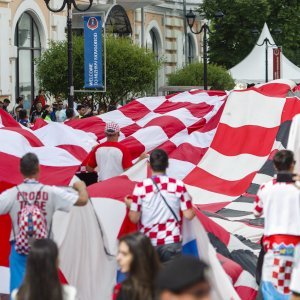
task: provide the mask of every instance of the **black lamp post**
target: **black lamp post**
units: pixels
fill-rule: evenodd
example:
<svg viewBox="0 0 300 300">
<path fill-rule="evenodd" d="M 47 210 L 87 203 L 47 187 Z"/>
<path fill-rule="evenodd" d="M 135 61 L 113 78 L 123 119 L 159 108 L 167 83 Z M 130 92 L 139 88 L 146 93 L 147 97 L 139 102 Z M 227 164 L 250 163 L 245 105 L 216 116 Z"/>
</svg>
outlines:
<svg viewBox="0 0 300 300">
<path fill-rule="evenodd" d="M 263 46 L 265 43 L 265 81 L 267 84 L 268 80 L 268 46 L 276 46 L 276 44 L 271 43 L 269 39 L 267 38 L 265 38 L 261 44 L 258 44 L 256 43 L 257 46 Z M 259 33 L 259 31 L 257 29 L 253 29 L 252 32 L 253 35 L 257 36 Z M 274 31 L 275 35 L 281 34 L 281 29 L 275 29 Z"/>
<path fill-rule="evenodd" d="M 197 34 L 201 34 L 203 31 L 203 63 L 204 69 L 203 74 L 204 86 L 204 90 L 208 90 L 207 73 L 207 58 L 208 60 L 207 51 L 207 40 L 208 42 L 207 36 L 207 32 L 211 33 L 209 26 L 205 23 L 202 25 L 199 31 L 194 31 L 193 28 L 194 23 L 196 18 L 196 16 L 192 10 L 191 8 L 189 12 L 189 13 L 186 14 L 186 19 L 189 27 L 192 33 Z M 220 11 L 219 11 L 215 13 L 215 18 L 223 18 L 224 14 Z"/>
<path fill-rule="evenodd" d="M 55 9 L 51 8 L 49 4 L 50 0 L 44 0 L 47 7 L 51 12 L 61 12 L 65 7 L 67 4 L 67 28 L 68 50 L 68 106 L 69 108 L 73 108 L 74 100 L 74 95 L 73 74 L 73 58 L 72 39 L 72 13 L 71 9 L 72 5 L 72 3 L 76 10 L 84 12 L 85 11 L 86 11 L 92 6 L 93 0 L 89 0 L 89 3 L 87 7 L 83 9 L 79 9 L 76 3 L 76 0 L 63 0 L 61 7 L 59 9 Z"/>
</svg>

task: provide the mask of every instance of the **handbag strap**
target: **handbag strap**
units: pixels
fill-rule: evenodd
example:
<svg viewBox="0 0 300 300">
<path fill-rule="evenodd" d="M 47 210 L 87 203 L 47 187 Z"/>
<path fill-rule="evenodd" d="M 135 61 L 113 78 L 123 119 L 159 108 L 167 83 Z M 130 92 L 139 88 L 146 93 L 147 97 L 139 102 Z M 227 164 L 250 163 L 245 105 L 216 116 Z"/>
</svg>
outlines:
<svg viewBox="0 0 300 300">
<path fill-rule="evenodd" d="M 152 178 L 151 178 L 156 188 L 158 193 L 159 193 L 162 198 L 164 202 L 171 212 L 177 222 L 179 223 L 179 220 L 177 216 L 171 207 L 168 203 L 167 201 L 161 192 L 161 191 L 158 186 L 154 179 Z"/>
</svg>

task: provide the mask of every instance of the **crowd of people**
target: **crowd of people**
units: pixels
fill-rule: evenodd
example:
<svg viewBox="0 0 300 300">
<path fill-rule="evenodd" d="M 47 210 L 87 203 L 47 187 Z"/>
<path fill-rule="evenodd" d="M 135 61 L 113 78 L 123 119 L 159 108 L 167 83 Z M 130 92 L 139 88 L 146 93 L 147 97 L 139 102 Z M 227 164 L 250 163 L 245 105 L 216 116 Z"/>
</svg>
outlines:
<svg viewBox="0 0 300 300">
<path fill-rule="evenodd" d="M 138 232 L 124 236 L 120 239 L 117 260 L 120 266 L 121 270 L 127 274 L 126 278 L 123 282 L 116 285 L 112 293 L 112 300 L 211 300 L 211 286 L 207 274 L 209 267 L 203 262 L 197 258 L 192 256 L 182 256 L 172 261 L 167 265 L 162 267 L 159 261 L 158 256 L 148 237 Z M 11 300 L 79 300 L 76 288 L 67 284 L 61 284 L 59 276 L 59 253 L 58 248 L 55 242 L 48 238 L 43 239 L 34 240 L 27 258 L 26 268 L 24 278 L 20 286 L 12 291 L 11 296 Z"/>
<path fill-rule="evenodd" d="M 41 89 L 36 97 L 33 102 L 30 110 L 24 109 L 24 99 L 21 95 L 16 99 L 16 103 L 10 111 L 8 108 L 10 104 L 10 100 L 6 98 L 2 101 L 0 101 L 0 108 L 11 114 L 14 118 L 14 119 L 26 127 L 30 127 L 30 124 L 34 124 L 37 119 L 41 118 L 48 122 L 65 122 L 70 120 L 77 119 L 86 118 L 95 115 L 101 114 L 106 112 L 107 108 L 104 106 L 95 107 L 90 97 L 86 97 L 86 96 L 81 99 L 77 99 L 74 103 L 74 109 L 68 108 L 67 101 L 63 100 L 61 96 L 56 97 L 54 101 L 48 104 L 45 95 L 44 90 Z"/>
<path fill-rule="evenodd" d="M 119 241 L 119 249 L 116 259 L 126 278 L 112 290 L 112 299 L 120 300 L 129 299 L 161 300 L 184 299 L 185 294 L 194 299 L 209 299 L 210 286 L 205 275 L 206 266 L 196 258 L 183 258 L 193 260 L 193 264 L 196 268 L 196 273 L 190 269 L 188 264 L 181 261 L 182 247 L 181 214 L 191 220 L 194 216 L 191 199 L 182 181 L 167 176 L 168 156 L 163 150 L 157 149 L 150 154 L 150 166 L 152 170 L 152 179 L 144 181 L 136 186 L 131 197 L 125 196 L 126 205 L 130 208 L 130 219 L 136 223 L 140 220 L 142 228 L 137 232 L 121 237 Z M 73 287 L 61 286 L 58 279 L 58 254 L 56 244 L 50 240 L 53 213 L 57 210 L 69 212 L 73 205 L 78 206 L 87 205 L 88 195 L 85 184 L 81 181 L 74 182 L 73 187 L 78 193 L 71 193 L 58 187 L 41 184 L 38 180 L 40 171 L 39 161 L 36 155 L 32 153 L 27 153 L 20 159 L 20 169 L 24 182 L 0 194 L 0 214 L 10 214 L 12 221 L 10 265 L 11 275 L 10 287 L 12 298 L 17 300 L 34 299 L 54 300 L 59 299 L 76 299 L 76 291 Z M 167 278 L 173 268 L 181 268 L 184 264 L 188 270 L 184 280 L 176 279 L 175 289 Z M 118 128 L 115 124 L 108 123 L 105 131 L 110 134 L 118 134 L 118 130 L 112 132 L 111 127 Z M 117 140 L 109 143 L 110 148 L 114 144 L 119 144 Z M 147 191 L 147 195 L 142 193 L 143 188 Z M 46 276 L 37 276 L 42 273 L 46 272 Z M 121 156 L 117 163 L 122 164 Z M 198 284 L 202 285 L 199 293 Z M 196 267 L 200 263 L 201 270 Z"/>
<path fill-rule="evenodd" d="M 131 222 L 138 225 L 138 231 L 121 237 L 116 259 L 124 276 L 122 281 L 117 284 L 112 292 L 112 300 L 211 300 L 211 284 L 207 274 L 210 267 L 197 258 L 183 255 L 182 246 L 182 219 L 192 220 L 195 215 L 191 197 L 182 181 L 167 175 L 169 162 L 167 153 L 161 149 L 154 149 L 149 156 L 143 152 L 137 161 L 147 158 L 152 175 L 137 183 L 130 195 L 124 195 L 124 202 L 128 209 L 128 215 Z M 76 288 L 61 285 L 58 278 L 58 251 L 54 242 L 50 240 L 52 217 L 56 210 L 69 211 L 73 205 L 82 206 L 87 204 L 88 196 L 86 185 L 81 181 L 74 183 L 73 187 L 78 193 L 70 193 L 60 188 L 41 184 L 38 180 L 40 168 L 37 156 L 29 152 L 20 160 L 20 170 L 24 179 L 23 183 L 0 194 L 0 214 L 10 213 L 13 228 L 10 239 L 11 246 L 10 263 L 12 300 L 34 299 L 76 299 Z M 261 185 L 254 203 L 254 216 L 259 217 L 264 216 L 264 232 L 258 267 L 258 281 L 261 299 L 300 300 L 300 188 L 296 183 L 300 177 L 294 173 L 295 162 L 293 152 L 286 150 L 279 150 L 274 156 L 273 161 L 276 174 L 273 180 Z M 95 147 L 91 152 L 87 161 L 87 170 L 98 173 L 98 181 L 102 181 L 119 175 L 133 166 L 131 152 L 124 146 L 119 143 L 120 130 L 119 125 L 113 122 L 107 122 L 105 129 L 107 141 Z M 32 114 L 39 114 L 42 106 L 41 102 L 37 102 Z M 84 107 L 79 104 L 76 109 L 83 115 Z M 46 276 L 38 278 L 38 272 L 47 272 Z M 52 112 L 50 108 L 45 115 L 51 119 Z M 66 110 L 67 118 L 72 118 Z M 63 106 L 59 100 L 58 106 Z M 33 215 L 36 219 L 33 225 Z"/>
<path fill-rule="evenodd" d="M 209 268 L 206 264 L 197 258 L 192 256 L 182 256 L 174 257 L 167 262 L 162 262 L 159 258 L 159 254 L 149 238 L 144 234 L 140 232 L 136 232 L 122 237 L 119 242 L 119 248 L 117 258 L 121 271 L 127 274 L 125 280 L 115 286 L 113 293 L 113 300 L 190 300 L 211 300 L 210 296 L 211 286 L 207 274 Z"/>
</svg>

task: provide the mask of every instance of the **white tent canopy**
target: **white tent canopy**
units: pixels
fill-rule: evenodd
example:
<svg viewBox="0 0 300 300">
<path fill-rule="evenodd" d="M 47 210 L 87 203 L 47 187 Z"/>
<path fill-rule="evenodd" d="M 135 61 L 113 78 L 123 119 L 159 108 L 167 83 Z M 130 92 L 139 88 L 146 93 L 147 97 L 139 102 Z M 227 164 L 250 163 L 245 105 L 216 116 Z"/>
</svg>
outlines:
<svg viewBox="0 0 300 300">
<path fill-rule="evenodd" d="M 258 45 L 264 44 L 260 46 L 255 45 L 251 52 L 246 58 L 229 70 L 230 73 L 234 80 L 238 82 L 251 83 L 260 83 L 265 82 L 266 69 L 265 66 L 266 62 L 265 47 L 265 43 L 263 44 L 265 37 L 269 39 L 270 43 L 275 44 L 268 27 L 265 22 L 262 32 L 257 42 Z M 281 78 L 286 79 L 290 79 L 300 83 L 300 69 L 290 61 L 281 53 Z M 277 48 L 277 46 L 272 46 L 268 45 L 268 80 L 273 80 L 273 53 L 272 48 Z"/>
</svg>

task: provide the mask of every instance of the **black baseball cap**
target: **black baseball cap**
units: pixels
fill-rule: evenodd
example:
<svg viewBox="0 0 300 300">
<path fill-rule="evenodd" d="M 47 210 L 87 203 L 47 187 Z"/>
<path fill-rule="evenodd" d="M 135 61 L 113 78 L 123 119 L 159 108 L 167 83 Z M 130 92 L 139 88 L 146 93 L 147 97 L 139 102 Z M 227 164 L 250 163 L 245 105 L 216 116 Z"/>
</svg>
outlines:
<svg viewBox="0 0 300 300">
<path fill-rule="evenodd" d="M 167 264 L 159 273 L 156 281 L 157 287 L 160 291 L 166 290 L 170 291 L 174 293 L 181 293 L 199 283 L 203 283 L 208 282 L 207 275 L 208 268 L 207 264 L 200 260 L 200 259 L 193 256 L 185 256 L 185 255 L 175 259 Z"/>
</svg>

